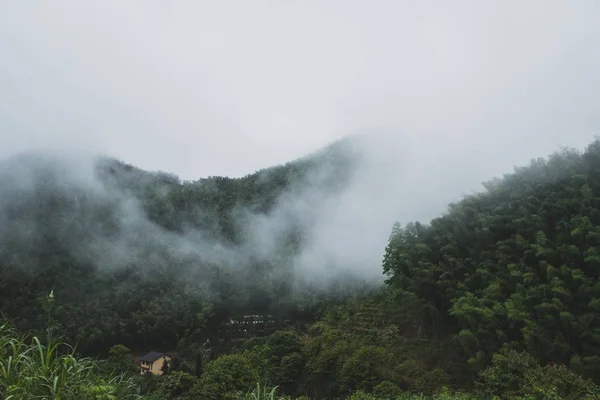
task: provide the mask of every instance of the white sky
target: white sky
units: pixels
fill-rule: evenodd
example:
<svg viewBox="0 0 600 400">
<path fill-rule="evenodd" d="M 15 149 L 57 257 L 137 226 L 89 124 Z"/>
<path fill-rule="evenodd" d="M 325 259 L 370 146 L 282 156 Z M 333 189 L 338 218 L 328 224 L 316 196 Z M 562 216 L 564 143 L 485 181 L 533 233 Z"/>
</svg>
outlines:
<svg viewBox="0 0 600 400">
<path fill-rule="evenodd" d="M 475 0 L 471 1 L 245 0 L 191 1 L 129 0 L 16 1 L 0 0 L 0 158 L 38 147 L 74 147 L 106 153 L 143 168 L 173 172 L 188 180 L 211 175 L 244 175 L 260 168 L 291 160 L 343 136 L 372 129 L 383 130 L 397 135 L 399 148 L 407 139 L 421 151 L 452 152 L 455 162 L 472 163 L 482 173 L 496 175 L 537 156 L 544 156 L 561 145 L 583 147 L 600 129 L 600 0 Z"/>
</svg>

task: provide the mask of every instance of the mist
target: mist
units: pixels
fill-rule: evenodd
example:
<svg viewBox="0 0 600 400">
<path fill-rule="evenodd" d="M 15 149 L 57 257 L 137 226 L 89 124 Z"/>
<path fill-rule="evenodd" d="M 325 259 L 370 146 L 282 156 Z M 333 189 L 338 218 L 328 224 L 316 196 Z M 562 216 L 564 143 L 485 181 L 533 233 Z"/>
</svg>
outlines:
<svg viewBox="0 0 600 400">
<path fill-rule="evenodd" d="M 231 271 L 243 271 L 254 258 L 292 264 L 296 279 L 312 282 L 335 282 L 342 274 L 381 282 L 381 258 L 393 222 L 426 221 L 444 212 L 447 204 L 482 188 L 481 183 L 564 146 L 583 148 L 598 132 L 600 99 L 599 6 L 596 1 L 460 2 L 337 1 L 243 2 L 106 2 L 96 5 L 65 1 L 7 4 L 0 16 L 0 136 L 4 176 L 12 182 L 1 190 L 0 216 L 21 199 L 34 199 L 44 173 L 59 167 L 59 184 L 106 205 L 117 205 L 118 220 L 109 228 L 74 200 L 71 209 L 83 226 L 75 230 L 57 220 L 61 238 L 82 258 L 106 271 L 130 265 L 166 265 L 175 261 L 192 265 L 198 262 L 225 265 Z M 360 159 L 349 182 L 334 196 L 318 183 L 333 172 L 323 167 L 307 180 L 313 184 L 283 192 L 267 215 L 244 209 L 235 210 L 248 239 L 243 245 L 229 246 L 201 229 L 172 232 L 148 219 L 138 198 L 97 178 L 95 168 L 98 155 L 112 156 L 144 169 L 168 171 L 190 181 L 214 175 L 240 177 L 259 169 L 295 160 L 345 136 L 359 134 L 353 145 Z M 282 233 L 294 223 L 305 228 L 302 251 L 291 260 L 275 258 Z M 17 236 L 34 244 L 39 238 L 35 224 L 23 216 Z M 36 151 L 26 162 L 15 155 Z M 15 240 L 6 229 L 2 240 Z"/>
<path fill-rule="evenodd" d="M 268 212 L 258 212 L 240 204 L 227 212 L 243 235 L 241 242 L 233 245 L 213 231 L 200 229 L 191 224 L 185 224 L 181 230 L 168 229 L 151 220 L 143 203 L 146 199 L 132 193 L 127 186 L 130 179 L 121 168 L 106 177 L 111 165 L 123 166 L 115 160 L 91 153 L 46 151 L 25 153 L 5 160 L 0 166 L 0 181 L 3 187 L 0 202 L 0 250 L 16 244 L 30 260 L 20 265 L 33 271 L 37 268 L 36 248 L 42 242 L 49 241 L 64 249 L 80 263 L 93 266 L 100 273 L 113 272 L 134 266 L 142 275 L 185 264 L 179 279 L 189 280 L 192 275 L 199 286 L 209 287 L 211 278 L 210 271 L 204 271 L 201 266 L 212 265 L 222 268 L 240 283 L 249 275 L 248 270 L 253 263 L 271 263 L 292 276 L 297 286 L 307 285 L 327 288 L 333 281 L 358 279 L 374 282 L 381 280 L 380 258 L 390 226 L 389 210 L 373 213 L 368 210 L 384 204 L 376 200 L 381 193 L 386 194 L 377 178 L 382 172 L 374 169 L 372 154 L 364 150 L 365 140 L 371 141 L 372 137 L 364 136 L 332 144 L 335 154 L 313 154 L 292 163 L 318 159 L 316 168 L 310 170 L 305 178 L 285 188 Z M 301 238 L 298 251 L 287 253 L 282 240 L 293 229 L 299 229 Z M 213 182 L 179 182 L 173 185 L 158 188 L 160 197 L 167 197 L 183 185 L 195 185 L 204 188 Z M 196 209 L 184 217 L 190 221 L 201 219 L 206 210 Z M 269 170 L 257 172 L 259 179 L 269 180 Z M 156 185 L 158 175 L 150 174 L 145 179 L 151 179 Z M 338 158 L 346 160 L 348 165 L 337 165 Z M 341 185 L 334 181 L 340 177 L 346 181 Z"/>
</svg>

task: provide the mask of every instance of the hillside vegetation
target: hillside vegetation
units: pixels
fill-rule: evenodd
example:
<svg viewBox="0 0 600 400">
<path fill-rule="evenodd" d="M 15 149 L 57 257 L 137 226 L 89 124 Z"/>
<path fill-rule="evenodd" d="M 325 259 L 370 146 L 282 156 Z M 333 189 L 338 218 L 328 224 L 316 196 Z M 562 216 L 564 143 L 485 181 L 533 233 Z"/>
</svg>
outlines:
<svg viewBox="0 0 600 400">
<path fill-rule="evenodd" d="M 503 346 L 526 351 L 544 364 L 553 363 L 570 365 L 572 369 L 596 381 L 600 381 L 600 320 L 599 315 L 600 295 L 600 142 L 593 142 L 583 154 L 566 150 L 547 159 L 534 160 L 529 167 L 516 169 L 514 173 L 486 184 L 487 191 L 450 206 L 448 213 L 426 225 L 417 223 L 395 227 L 385 253 L 384 272 L 389 276 L 388 283 L 400 296 L 410 300 L 424 318 L 420 323 L 431 336 L 453 331 L 473 371 L 479 372 Z"/>
<path fill-rule="evenodd" d="M 289 294 L 293 278 L 284 260 L 302 246 L 302 224 L 274 247 L 278 254 L 243 266 L 242 279 L 216 263 L 194 269 L 179 257 L 169 267 L 133 265 L 101 272 L 75 259 L 72 240 L 61 244 L 52 221 L 70 198 L 52 197 L 46 202 L 37 197 L 13 203 L 12 227 L 27 226 L 26 212 L 35 213 L 49 230 L 35 239 L 40 253 L 20 251 L 18 235 L 2 249 L 1 310 L 21 327 L 32 327 L 56 335 L 75 335 L 83 350 L 106 350 L 109 345 L 141 342 L 152 345 L 177 346 L 181 355 L 163 377 L 136 377 L 138 395 L 150 399 L 241 399 L 245 398 L 362 399 L 600 399 L 600 361 L 600 141 L 593 142 L 583 153 L 566 149 L 485 184 L 485 191 L 450 205 L 445 214 L 431 221 L 394 225 L 386 248 L 382 242 L 383 272 L 387 278 L 385 286 L 367 292 L 345 288 L 339 294 L 316 291 L 308 299 Z M 188 223 L 203 224 L 202 232 L 211 232 L 221 242 L 243 247 L 245 226 L 229 219 L 239 203 L 266 214 L 274 210 L 277 197 L 291 187 L 303 186 L 302 170 L 292 164 L 238 180 L 216 178 L 200 183 L 180 183 L 171 178 L 158 185 L 159 178 L 114 162 L 102 172 L 119 178 L 120 192 L 131 190 L 153 222 L 180 236 Z M 229 343 L 217 351 L 205 341 L 207 331 L 219 332 L 220 318 L 244 310 L 257 310 L 284 315 L 292 323 L 271 333 Z M 92 220 L 116 223 L 121 221 L 101 204 L 87 204 L 83 193 L 77 206 L 88 209 L 75 217 L 70 229 L 86 240 L 82 217 L 105 212 L 107 217 Z M 129 349 L 114 345 L 107 353 L 112 373 L 133 374 Z M 343 187 L 349 169 L 343 167 L 324 185 L 330 194 Z M 131 178 L 110 168 L 119 168 L 145 177 L 156 186 Z M 188 221 L 193 207 L 202 207 L 206 219 Z M 210 288 L 190 284 L 211 273 Z M 56 301 L 47 303 L 49 287 L 56 288 Z M 308 329 L 293 322 L 313 318 Z M 276 281 L 266 279 L 279 271 Z"/>
<path fill-rule="evenodd" d="M 207 337 L 218 337 L 222 323 L 232 317 L 257 313 L 271 313 L 281 320 L 311 321 L 321 307 L 321 302 L 343 297 L 344 282 L 331 291 L 321 293 L 302 283 L 292 267 L 293 258 L 301 251 L 304 232 L 311 223 L 310 205 L 303 205 L 314 196 L 323 201 L 345 188 L 358 159 L 346 141 L 340 141 L 315 154 L 285 165 L 262 170 L 242 178 L 213 177 L 185 183 L 170 174 L 146 172 L 115 160 L 102 158 L 91 164 L 45 154 L 31 154 L 9 160 L 0 165 L 0 294 L 0 310 L 22 330 L 43 330 L 45 319 L 39 318 L 45 296 L 53 289 L 57 300 L 52 320 L 67 341 L 79 343 L 79 348 L 91 355 L 107 351 L 110 346 L 119 343 L 145 350 L 150 347 L 174 349 L 181 340 L 205 341 Z M 297 196 L 298 202 L 292 205 L 307 211 L 302 214 L 286 206 Z"/>
</svg>

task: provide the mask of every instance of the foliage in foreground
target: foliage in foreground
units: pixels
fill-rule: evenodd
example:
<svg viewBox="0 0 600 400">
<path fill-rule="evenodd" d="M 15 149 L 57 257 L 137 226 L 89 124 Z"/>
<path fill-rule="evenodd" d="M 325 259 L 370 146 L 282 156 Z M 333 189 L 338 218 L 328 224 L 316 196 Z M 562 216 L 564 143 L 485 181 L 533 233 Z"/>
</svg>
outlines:
<svg viewBox="0 0 600 400">
<path fill-rule="evenodd" d="M 140 398 L 136 394 L 137 388 L 132 379 L 122 376 L 112 376 L 103 374 L 97 362 L 89 358 L 77 358 L 73 348 L 63 343 L 53 343 L 46 345 L 37 336 L 30 339 L 20 335 L 8 325 L 0 322 L 0 398 L 7 400 L 44 399 L 77 400 L 113 400 L 122 399 L 126 400 Z"/>
<path fill-rule="evenodd" d="M 409 353 L 409 346 L 398 344 L 387 347 L 387 353 L 378 351 L 374 346 L 333 328 L 322 328 L 331 331 L 302 339 L 290 331 L 275 332 L 261 344 L 252 339 L 236 353 L 224 355 L 209 362 L 202 375 L 198 377 L 181 371 L 171 371 L 167 376 L 155 377 L 158 389 L 148 398 L 154 400 L 222 400 L 289 400 L 293 399 L 306 400 L 340 399 L 359 400 L 426 400 L 534 400 L 600 400 L 600 390 L 593 382 L 562 366 L 541 365 L 529 353 L 516 351 L 506 347 L 494 355 L 492 363 L 475 377 L 477 384 L 468 392 L 459 392 L 447 373 L 439 368 L 445 361 L 439 359 L 438 366 L 424 363 L 418 359 L 419 352 Z M 339 337 L 337 343 L 321 336 L 333 333 Z"/>
<path fill-rule="evenodd" d="M 600 365 L 600 283 L 600 142 L 595 142 L 582 154 L 566 151 L 487 185 L 488 190 L 451 206 L 448 213 L 426 225 L 417 223 L 394 227 L 384 258 L 384 271 L 388 276 L 387 289 L 378 295 L 349 300 L 337 308 L 332 300 L 324 302 L 327 313 L 306 332 L 278 331 L 267 337 L 255 337 L 240 347 L 231 342 L 226 355 L 202 347 L 210 312 L 224 316 L 240 310 L 229 275 L 220 277 L 222 303 L 208 304 L 179 296 L 190 288 L 160 276 L 146 289 L 163 294 L 146 301 L 148 290 L 127 291 L 112 279 L 105 296 L 140 296 L 140 301 L 128 302 L 118 311 L 94 297 L 106 310 L 94 316 L 93 323 L 65 317 L 73 302 L 81 303 L 82 292 L 61 290 L 68 299 L 55 310 L 59 334 L 84 329 L 76 336 L 100 349 L 100 343 L 114 342 L 174 345 L 179 342 L 183 362 L 166 376 L 143 379 L 140 391 L 154 400 L 327 399 L 371 400 L 399 399 L 468 400 L 554 400 L 599 399 Z M 104 378 L 92 360 L 76 359 L 65 345 L 45 346 L 34 339 L 28 346 L 23 339 L 5 339 L 2 345 L 0 395 L 11 398 L 110 399 L 134 397 L 135 385 L 126 378 Z M 4 279 L 18 258 L 14 250 L 7 251 L 12 263 L 1 264 L 0 289 L 14 316 L 19 314 L 36 323 L 42 320 L 29 299 L 30 293 L 38 293 L 48 275 L 61 279 L 65 276 L 96 286 L 99 281 L 87 279 L 94 274 L 67 268 L 56 257 L 56 275 L 48 271 L 26 285 L 18 285 L 19 280 Z M 109 355 L 122 371 L 130 365 L 125 347 L 113 347 Z M 276 303 L 283 299 L 278 292 L 268 293 Z M 214 320 L 213 333 L 218 332 L 219 320 Z M 23 290 L 12 297 L 9 290 Z M 470 394 L 456 393 L 461 388 Z M 73 284 L 84 291 L 86 286 Z"/>
<path fill-rule="evenodd" d="M 522 381 L 523 385 L 519 390 L 521 394 L 508 390 L 497 396 L 478 392 L 474 394 L 458 392 L 453 392 L 444 388 L 438 393 L 430 396 L 407 393 L 370 393 L 360 390 L 348 396 L 344 400 L 480 400 L 484 399 L 497 400 L 503 399 L 516 400 L 555 400 L 570 399 L 593 400 L 600 399 L 600 394 L 589 381 L 582 386 L 578 386 L 584 381 L 580 378 L 571 384 L 567 380 L 573 377 L 571 373 L 567 373 L 563 378 L 559 377 L 565 370 L 558 370 L 556 374 L 549 374 L 540 380 L 540 376 Z M 277 387 L 273 388 L 264 387 L 258 384 L 254 390 L 245 394 L 238 394 L 235 400 L 291 400 L 292 397 L 277 394 Z M 296 400 L 316 400 L 302 396 Z M 573 392 L 567 393 L 565 392 L 573 388 Z"/>
<path fill-rule="evenodd" d="M 445 389 L 444 391 L 436 395 L 431 396 L 417 395 L 405 393 L 391 394 L 386 395 L 385 393 L 375 394 L 368 393 L 364 391 L 358 391 L 345 398 L 345 400 L 476 400 L 476 397 L 467 394 L 457 393 L 452 393 Z M 257 384 L 256 388 L 252 391 L 245 394 L 238 394 L 235 400 L 292 400 L 292 397 L 277 394 L 277 387 L 271 388 Z M 295 399 L 300 400 L 317 400 L 303 396 Z"/>
</svg>

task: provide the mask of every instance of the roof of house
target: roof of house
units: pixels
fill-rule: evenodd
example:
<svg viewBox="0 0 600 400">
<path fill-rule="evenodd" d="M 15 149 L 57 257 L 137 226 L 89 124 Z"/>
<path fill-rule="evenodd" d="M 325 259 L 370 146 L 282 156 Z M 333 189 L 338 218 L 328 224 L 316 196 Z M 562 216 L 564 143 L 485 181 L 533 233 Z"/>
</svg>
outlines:
<svg viewBox="0 0 600 400">
<path fill-rule="evenodd" d="M 140 361 L 151 362 L 151 363 L 164 356 L 166 356 L 165 354 L 158 352 L 150 352 L 139 358 Z"/>
</svg>

